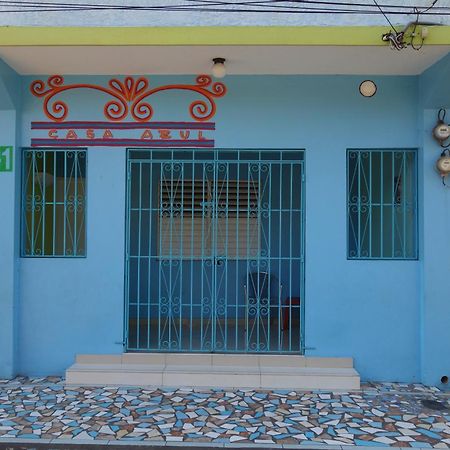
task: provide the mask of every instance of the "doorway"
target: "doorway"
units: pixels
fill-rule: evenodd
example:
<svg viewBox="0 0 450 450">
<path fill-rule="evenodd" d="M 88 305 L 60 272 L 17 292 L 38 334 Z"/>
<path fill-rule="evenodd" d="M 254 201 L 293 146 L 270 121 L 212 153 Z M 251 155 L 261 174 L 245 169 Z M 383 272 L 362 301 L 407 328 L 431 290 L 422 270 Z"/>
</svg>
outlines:
<svg viewBox="0 0 450 450">
<path fill-rule="evenodd" d="M 300 150 L 194 150 L 129 149 L 127 160 L 126 277 L 125 339 L 127 351 L 271 353 L 304 353 L 304 152 Z"/>
</svg>

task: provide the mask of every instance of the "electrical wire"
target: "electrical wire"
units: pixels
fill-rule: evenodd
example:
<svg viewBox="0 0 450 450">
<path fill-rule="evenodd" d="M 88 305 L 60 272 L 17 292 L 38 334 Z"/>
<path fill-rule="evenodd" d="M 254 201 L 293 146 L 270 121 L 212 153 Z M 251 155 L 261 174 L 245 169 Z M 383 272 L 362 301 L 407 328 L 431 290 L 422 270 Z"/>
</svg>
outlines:
<svg viewBox="0 0 450 450">
<path fill-rule="evenodd" d="M 379 11 L 371 10 L 367 11 L 363 10 L 345 10 L 318 8 L 313 9 L 286 7 L 282 9 L 255 9 L 235 8 L 231 9 L 225 8 L 197 7 L 180 5 L 182 6 L 166 6 L 139 8 L 139 11 L 185 11 L 208 12 L 213 12 L 218 13 L 222 12 L 233 13 L 245 12 L 252 13 L 303 13 L 330 14 L 334 13 L 338 14 L 373 15 L 378 15 Z M 86 7 L 78 8 L 68 7 L 66 8 L 43 8 L 38 10 L 34 9 L 20 9 L 0 10 L 0 14 L 5 13 L 16 13 L 35 12 L 33 13 L 48 12 L 85 11 L 100 11 L 111 10 L 111 8 L 91 7 Z M 403 11 L 393 11 L 388 13 L 394 15 L 410 15 L 414 14 L 413 12 Z M 437 13 L 425 13 L 426 15 L 435 16 L 450 16 L 450 12 L 441 12 Z M 125 11 L 137 11 L 133 8 L 113 8 Z"/>
<path fill-rule="evenodd" d="M 379 10 L 385 18 L 389 24 L 396 34 L 398 33 L 398 32 L 394 26 L 391 22 L 386 14 L 378 4 L 376 0 L 373 0 L 376 6 L 377 6 Z"/>
<path fill-rule="evenodd" d="M 67 8 L 78 8 L 87 7 L 91 8 L 124 9 L 144 9 L 153 8 L 153 6 L 143 5 L 120 5 L 92 3 L 74 3 L 48 2 L 0 0 L 0 4 L 11 6 L 24 7 L 28 6 L 38 9 L 42 9 L 44 5 L 48 7 Z M 305 3 L 310 4 L 319 4 L 333 6 L 339 5 L 353 7 L 371 7 L 370 3 L 356 3 L 314 0 L 265 0 L 233 2 L 210 0 L 185 0 L 185 2 L 190 2 L 214 5 L 224 5 L 228 6 L 243 5 L 253 5 L 257 6 L 270 4 L 285 3 L 301 4 Z M 421 6 L 415 5 L 404 6 L 406 5 L 378 4 L 377 7 L 392 8 L 399 8 L 408 10 L 413 9 L 419 9 Z M 424 12 L 432 8 L 433 5 L 422 11 Z M 450 9 L 450 7 L 442 7 L 438 9 Z M 290 6 L 283 5 L 285 8 Z M 171 5 L 165 5 L 167 8 Z M 435 0 L 434 4 L 438 1 Z"/>
<path fill-rule="evenodd" d="M 423 46 L 424 42 L 424 38 L 421 39 L 421 43 L 417 46 L 414 42 L 414 39 L 416 35 L 416 32 L 419 21 L 419 18 L 421 13 L 417 8 L 416 11 L 416 22 L 415 20 L 414 25 L 410 38 L 410 44 L 413 49 L 417 51 L 419 51 Z"/>
<path fill-rule="evenodd" d="M 372 3 L 361 3 L 338 1 L 308 0 L 252 0 L 236 2 L 232 1 L 202 0 L 184 0 L 185 2 L 218 5 L 226 5 L 230 6 L 237 5 L 257 5 L 282 3 L 305 4 L 315 4 L 332 5 L 347 6 L 370 7 Z M 20 7 L 24 5 L 41 9 L 42 5 L 57 7 L 94 7 L 116 9 L 133 9 L 150 8 L 153 6 L 145 5 L 121 5 L 94 3 L 78 3 L 48 2 L 9 0 L 0 0 L 0 4 Z M 416 5 L 378 4 L 378 7 L 389 8 L 412 9 L 419 9 L 423 6 Z M 438 0 L 434 0 L 433 4 L 420 13 L 425 12 L 434 7 Z M 450 7 L 443 6 L 436 9 L 450 9 Z"/>
<path fill-rule="evenodd" d="M 277 6 L 284 7 L 280 5 L 274 5 L 274 3 L 283 3 L 306 4 L 333 5 L 332 6 L 340 5 L 353 7 L 369 7 L 372 5 L 365 3 L 352 3 L 331 1 L 315 0 L 292 0 L 288 1 L 284 0 L 249 0 L 242 2 L 232 2 L 231 4 L 225 1 L 197 0 L 184 0 L 191 2 L 191 1 L 209 4 L 235 5 L 266 6 L 269 4 L 273 7 Z M 382 5 L 387 8 L 400 8 L 404 11 L 395 12 L 395 14 L 414 14 L 415 9 L 411 10 L 411 8 L 420 8 L 419 7 L 399 5 Z M 443 10 L 448 9 L 450 12 L 450 7 L 443 8 L 438 8 Z M 288 6 L 284 5 L 285 8 L 295 8 L 292 6 Z M 362 11 L 360 8 L 355 10 L 357 11 Z M 431 7 L 426 9 L 428 10 L 432 8 Z"/>
<path fill-rule="evenodd" d="M 417 28 L 419 24 L 423 25 L 428 23 L 420 21 L 420 15 L 430 14 L 427 12 L 434 8 L 438 0 L 433 0 L 432 4 L 427 8 L 420 10 L 416 7 L 414 7 L 414 12 L 416 16 L 415 21 L 407 24 L 401 32 L 398 32 L 389 19 L 387 15 L 377 3 L 376 0 L 373 0 L 391 27 L 393 31 L 383 34 L 382 40 L 390 43 L 391 48 L 397 50 L 401 50 L 408 47 L 408 44 L 414 50 L 419 51 L 423 46 L 425 38 L 421 35 L 421 42 L 417 46 L 415 42 Z M 408 34 L 407 33 L 411 26 L 413 27 L 412 31 Z M 440 15 L 448 15 L 441 12 Z"/>
<path fill-rule="evenodd" d="M 419 14 L 422 14 L 426 12 L 435 7 L 435 6 L 438 1 L 439 0 L 434 0 L 430 6 L 424 10 L 419 12 L 421 13 Z"/>
<path fill-rule="evenodd" d="M 253 4 L 261 4 L 284 3 L 293 3 L 297 4 L 310 3 L 315 4 L 334 5 L 353 6 L 368 7 L 372 7 L 372 3 L 366 3 L 344 2 L 316 0 L 250 0 L 242 2 L 229 2 L 225 1 L 205 0 L 184 0 L 190 2 L 215 3 L 219 3 L 229 5 L 244 4 L 248 5 Z M 422 6 L 415 5 L 411 5 L 383 4 L 378 5 L 384 8 L 393 8 L 408 9 L 408 10 L 416 8 L 418 9 Z M 450 9 L 450 5 L 449 7 L 438 7 L 438 9 Z M 432 9 L 433 5 L 424 10 L 425 11 Z M 434 3 L 435 3 L 439 0 L 435 0 Z"/>
<path fill-rule="evenodd" d="M 363 3 L 329 2 L 321 0 L 267 0 L 232 2 L 211 0 L 185 0 L 186 4 L 149 6 L 145 5 L 118 5 L 91 3 L 34 2 L 30 1 L 10 1 L 0 0 L 0 8 L 13 7 L 23 9 L 0 9 L 0 13 L 41 12 L 106 10 L 139 11 L 188 11 L 211 12 L 248 12 L 281 13 L 305 13 L 328 14 L 332 13 L 341 14 L 377 14 L 382 13 L 394 30 L 395 29 L 381 7 L 390 8 L 402 8 L 402 10 L 389 11 L 389 14 L 402 15 L 415 14 L 419 7 L 392 5 L 380 5 L 374 0 L 379 11 L 372 9 L 363 9 L 372 5 Z M 434 7 L 438 0 L 434 0 L 431 6 L 420 12 L 420 14 L 433 15 L 450 15 L 450 7 L 438 7 L 440 13 L 428 13 Z M 300 6 L 302 4 L 315 4 L 324 6 L 316 8 Z M 236 8 L 236 6 L 246 6 L 253 9 Z M 336 6 L 348 6 L 348 9 L 336 8 Z"/>
</svg>

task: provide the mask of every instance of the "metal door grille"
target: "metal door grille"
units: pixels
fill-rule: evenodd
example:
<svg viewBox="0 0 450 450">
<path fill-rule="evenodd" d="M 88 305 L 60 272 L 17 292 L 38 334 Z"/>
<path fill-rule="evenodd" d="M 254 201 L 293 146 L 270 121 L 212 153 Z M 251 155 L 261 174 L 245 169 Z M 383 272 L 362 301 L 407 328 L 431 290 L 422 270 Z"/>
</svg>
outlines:
<svg viewBox="0 0 450 450">
<path fill-rule="evenodd" d="M 127 350 L 134 351 L 212 352 L 254 352 L 303 353 L 304 333 L 303 321 L 304 311 L 304 222 L 303 151 L 149 150 L 128 150 L 128 162 L 126 257 L 126 334 Z"/>
</svg>

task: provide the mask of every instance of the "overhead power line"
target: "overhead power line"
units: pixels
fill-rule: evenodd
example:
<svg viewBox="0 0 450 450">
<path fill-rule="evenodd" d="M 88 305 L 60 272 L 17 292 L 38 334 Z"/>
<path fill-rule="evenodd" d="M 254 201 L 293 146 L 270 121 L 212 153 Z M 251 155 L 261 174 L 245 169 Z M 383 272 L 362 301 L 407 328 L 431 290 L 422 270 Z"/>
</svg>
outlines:
<svg viewBox="0 0 450 450">
<path fill-rule="evenodd" d="M 234 2 L 215 0 L 184 0 L 184 4 L 140 5 L 115 5 L 93 2 L 89 3 L 48 2 L 0 0 L 0 13 L 47 12 L 86 11 L 118 10 L 123 11 L 181 11 L 214 12 L 288 13 L 307 14 L 359 14 L 370 15 L 383 14 L 390 24 L 390 22 L 382 8 L 386 9 L 389 14 L 398 15 L 416 15 L 418 11 L 423 15 L 450 15 L 450 7 L 436 7 L 437 0 L 424 10 L 420 11 L 424 6 L 420 5 L 409 6 L 394 4 L 378 4 L 374 0 L 376 7 L 369 3 L 354 3 L 342 1 L 307 0 L 253 0 Z"/>
<path fill-rule="evenodd" d="M 375 4 L 381 13 L 385 18 L 393 30 L 396 31 L 396 29 L 395 28 L 386 14 L 378 4 L 376 0 L 373 0 Z"/>
<path fill-rule="evenodd" d="M 267 4 L 284 4 L 288 3 L 295 4 L 312 4 L 333 5 L 367 7 L 373 7 L 373 3 L 363 3 L 339 1 L 309 0 L 259 0 L 237 1 L 215 0 L 183 0 L 187 3 L 191 3 L 232 6 L 237 5 L 255 5 L 255 6 Z M 22 0 L 0 0 L 0 4 L 12 6 L 25 7 L 31 7 L 40 8 L 48 6 L 65 8 L 66 7 L 76 8 L 77 7 L 90 7 L 114 9 L 136 9 L 151 8 L 154 6 L 144 5 L 122 5 L 95 3 L 84 3 L 76 2 L 72 3 L 62 2 L 49 2 Z M 377 6 L 385 8 L 400 8 L 410 10 L 423 8 L 423 5 L 386 4 L 380 4 Z M 434 7 L 438 0 L 434 0 L 431 6 L 421 12 L 425 12 Z M 450 9 L 450 6 L 446 7 L 437 7 L 437 9 Z"/>
</svg>

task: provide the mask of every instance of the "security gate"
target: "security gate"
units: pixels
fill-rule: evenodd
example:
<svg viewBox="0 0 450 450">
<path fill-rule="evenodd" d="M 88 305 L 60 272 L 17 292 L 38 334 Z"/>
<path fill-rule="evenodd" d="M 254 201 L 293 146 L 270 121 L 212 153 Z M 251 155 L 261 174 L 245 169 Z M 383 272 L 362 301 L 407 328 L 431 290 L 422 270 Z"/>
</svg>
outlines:
<svg viewBox="0 0 450 450">
<path fill-rule="evenodd" d="M 125 338 L 128 351 L 303 353 L 304 345 L 304 224 L 303 151 L 156 150 L 129 150 L 127 162 L 126 300 Z"/>
</svg>

